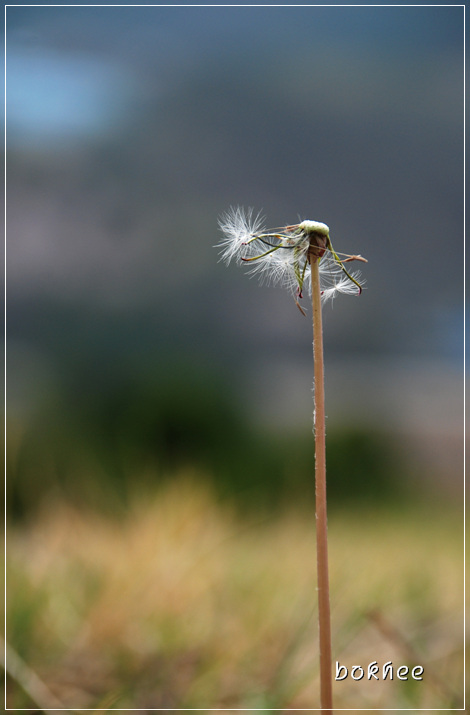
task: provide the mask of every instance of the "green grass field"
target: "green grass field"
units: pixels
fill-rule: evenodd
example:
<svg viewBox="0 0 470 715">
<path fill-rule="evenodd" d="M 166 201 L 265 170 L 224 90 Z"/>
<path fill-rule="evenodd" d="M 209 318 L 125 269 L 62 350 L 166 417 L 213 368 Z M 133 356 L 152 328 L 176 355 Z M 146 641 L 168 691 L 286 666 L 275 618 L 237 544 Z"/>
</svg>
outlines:
<svg viewBox="0 0 470 715">
<path fill-rule="evenodd" d="M 92 511 L 76 510 L 60 502 L 50 503 L 30 521 L 10 527 L 7 534 L 7 643 L 7 703 L 9 708 L 89 708 L 152 709 L 215 708 L 279 709 L 319 707 L 314 513 L 310 506 L 287 506 L 274 516 L 242 515 L 219 501 L 197 480 L 184 475 L 161 488 L 157 495 L 134 498 L 125 518 L 111 519 Z M 393 667 L 423 665 L 423 680 L 345 680 L 334 683 L 335 707 L 346 709 L 434 709 L 463 708 L 463 603 L 462 520 L 459 510 L 428 508 L 408 504 L 406 510 L 346 509 L 333 511 L 329 524 L 333 644 L 333 658 L 348 667 L 393 661 Z"/>
</svg>

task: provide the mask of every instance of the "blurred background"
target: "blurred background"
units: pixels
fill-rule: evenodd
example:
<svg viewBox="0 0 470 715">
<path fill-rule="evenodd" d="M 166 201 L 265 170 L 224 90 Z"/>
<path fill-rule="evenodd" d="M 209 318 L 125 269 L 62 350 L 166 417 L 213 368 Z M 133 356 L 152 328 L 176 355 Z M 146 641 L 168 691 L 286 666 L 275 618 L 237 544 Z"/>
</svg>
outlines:
<svg viewBox="0 0 470 715">
<path fill-rule="evenodd" d="M 463 454 L 463 7 L 222 7 L 74 7 L 8 6 L 6 15 L 7 245 L 7 516 L 17 534 L 55 516 L 59 506 L 126 519 L 136 498 L 149 499 L 191 474 L 192 495 L 209 488 L 212 509 L 234 509 L 241 520 L 314 505 L 313 468 L 311 319 L 303 317 L 282 288 L 261 286 L 240 268 L 219 263 L 217 218 L 233 204 L 263 212 L 267 226 L 282 226 L 306 218 L 327 222 L 336 251 L 365 255 L 366 289 L 360 298 L 341 296 L 324 308 L 330 513 L 373 516 L 386 505 L 399 514 L 415 508 L 446 508 L 452 516 L 445 528 L 460 530 Z M 201 702 L 201 690 L 182 701 L 183 686 L 175 686 L 174 703 Z"/>
</svg>

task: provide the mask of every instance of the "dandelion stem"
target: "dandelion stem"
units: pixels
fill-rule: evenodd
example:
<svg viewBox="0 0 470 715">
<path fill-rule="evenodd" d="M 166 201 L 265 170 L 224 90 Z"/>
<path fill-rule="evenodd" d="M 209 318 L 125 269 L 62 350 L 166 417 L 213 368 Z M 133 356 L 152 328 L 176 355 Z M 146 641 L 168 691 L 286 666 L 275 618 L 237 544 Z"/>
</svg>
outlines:
<svg viewBox="0 0 470 715">
<path fill-rule="evenodd" d="M 320 693 L 322 713 L 332 713 L 332 695 L 330 602 L 329 591 L 326 493 L 326 462 L 325 429 L 324 374 L 321 299 L 318 257 L 310 253 L 309 257 L 311 268 L 313 320 L 314 387 L 315 416 L 314 420 L 315 436 L 315 481 L 316 503 L 316 538 L 319 618 L 320 661 Z"/>
</svg>

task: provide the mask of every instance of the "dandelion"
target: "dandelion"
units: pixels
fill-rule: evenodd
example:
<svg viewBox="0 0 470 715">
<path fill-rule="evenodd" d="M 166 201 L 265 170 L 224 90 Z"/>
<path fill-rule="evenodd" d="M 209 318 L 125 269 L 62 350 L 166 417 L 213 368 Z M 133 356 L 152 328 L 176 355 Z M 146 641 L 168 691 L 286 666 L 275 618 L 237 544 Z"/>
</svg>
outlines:
<svg viewBox="0 0 470 715">
<path fill-rule="evenodd" d="M 319 266 L 322 301 L 332 300 L 337 293 L 360 294 L 362 290 L 359 271 L 349 273 L 343 264 L 355 261 L 367 262 L 361 255 L 338 254 L 334 251 L 329 234 L 329 227 L 324 223 L 308 220 L 279 229 L 262 229 L 263 219 L 259 214 L 253 217 L 253 210 L 244 211 L 241 207 L 231 209 L 219 219 L 219 226 L 224 235 L 218 246 L 221 250 L 221 257 L 228 263 L 233 259 L 249 265 L 251 274 L 258 275 L 262 282 L 282 284 L 293 293 L 298 307 L 306 315 L 299 302 L 306 287 L 311 294 L 311 281 L 310 258 L 316 258 Z"/>
<path fill-rule="evenodd" d="M 324 372 L 321 305 L 325 302 L 332 299 L 339 293 L 359 295 L 362 291 L 359 271 L 349 273 L 344 264 L 354 261 L 367 262 L 362 256 L 336 253 L 331 242 L 328 226 L 321 222 L 307 220 L 279 229 L 266 229 L 262 227 L 264 220 L 259 213 L 254 217 L 252 208 L 247 211 L 239 207 L 232 208 L 220 218 L 219 224 L 224 236 L 218 246 L 221 250 L 222 259 L 229 263 L 232 259 L 249 266 L 250 273 L 258 275 L 262 281 L 282 284 L 293 292 L 298 309 L 305 315 L 299 301 L 303 296 L 303 291 L 306 287 L 312 298 L 313 319 L 314 393 L 316 539 L 317 559 L 320 671 L 320 696 L 322 713 L 331 713 L 333 705 L 331 664 L 332 666 L 327 528 Z"/>
</svg>

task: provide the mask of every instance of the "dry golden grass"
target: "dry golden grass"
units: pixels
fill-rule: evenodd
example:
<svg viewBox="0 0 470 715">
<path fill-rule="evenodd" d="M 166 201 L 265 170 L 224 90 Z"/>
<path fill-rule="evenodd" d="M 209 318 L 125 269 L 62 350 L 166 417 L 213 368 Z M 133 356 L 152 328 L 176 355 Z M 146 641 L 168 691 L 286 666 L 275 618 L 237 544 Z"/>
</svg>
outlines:
<svg viewBox="0 0 470 715">
<path fill-rule="evenodd" d="M 190 478 L 181 478 L 153 497 L 137 500 L 122 523 L 55 504 L 28 526 L 9 530 L 7 544 L 8 642 L 66 708 L 249 708 L 319 708 L 314 515 L 310 508 L 288 508 L 276 518 L 240 518 L 226 506 L 218 505 L 209 491 Z M 344 681 L 333 684 L 337 708 L 437 708 L 462 707 L 462 528 L 458 515 L 443 516 L 417 509 L 414 514 L 342 512 L 331 517 L 329 527 L 334 658 L 349 667 L 374 662 L 425 666 L 423 681 Z M 8 678 L 8 707 L 27 707 L 33 705 L 16 677 Z"/>
</svg>

